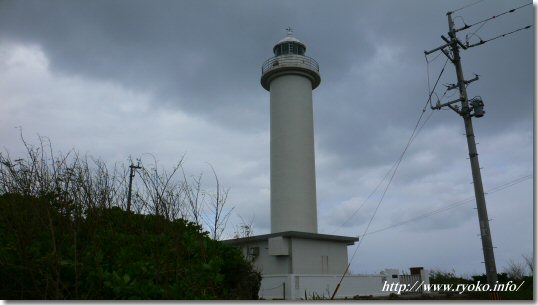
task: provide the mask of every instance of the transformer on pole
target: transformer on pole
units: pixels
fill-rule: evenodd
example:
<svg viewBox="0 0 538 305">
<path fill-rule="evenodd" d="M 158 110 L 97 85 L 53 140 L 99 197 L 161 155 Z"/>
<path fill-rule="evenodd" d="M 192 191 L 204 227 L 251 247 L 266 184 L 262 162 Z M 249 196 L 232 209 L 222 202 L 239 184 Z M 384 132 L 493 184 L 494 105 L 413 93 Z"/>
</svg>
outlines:
<svg viewBox="0 0 538 305">
<path fill-rule="evenodd" d="M 442 104 L 439 102 L 431 109 L 440 109 L 446 106 L 458 113 L 463 118 L 464 122 L 472 173 L 474 189 L 476 200 L 484 260 L 488 284 L 492 287 L 497 283 L 497 272 L 487 211 L 476 144 L 472 122 L 472 117 L 482 117 L 486 111 L 483 110 L 484 104 L 480 97 L 476 97 L 470 100 L 468 98 L 466 87 L 469 83 L 478 80 L 478 76 L 469 80 L 464 79 L 460 56 L 459 53 L 459 48 L 466 49 L 469 47 L 460 42 L 456 35 L 457 29 L 454 28 L 454 23 L 452 17 L 452 12 L 448 12 L 449 38 L 441 36 L 446 44 L 432 50 L 423 52 L 427 55 L 440 50 L 446 55 L 455 67 L 458 83 L 449 87 L 449 89 L 459 89 L 460 98 L 456 100 Z M 453 105 L 459 102 L 461 105 Z"/>
</svg>

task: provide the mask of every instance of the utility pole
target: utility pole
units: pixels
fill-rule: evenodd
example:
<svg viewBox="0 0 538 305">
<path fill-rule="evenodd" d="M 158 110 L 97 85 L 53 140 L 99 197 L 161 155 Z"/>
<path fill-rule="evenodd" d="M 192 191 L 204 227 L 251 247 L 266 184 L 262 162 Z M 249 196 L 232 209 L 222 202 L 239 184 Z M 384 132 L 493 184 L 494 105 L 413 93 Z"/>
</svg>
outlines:
<svg viewBox="0 0 538 305">
<path fill-rule="evenodd" d="M 128 167 L 130 168 L 129 181 L 128 193 L 127 200 L 127 210 L 129 213 L 131 206 L 132 186 L 132 182 L 134 177 L 135 177 L 135 170 L 137 169 L 141 169 L 140 162 L 140 160 L 138 160 L 138 162 L 136 166 L 135 165 L 131 163 L 132 164 Z"/>
<path fill-rule="evenodd" d="M 464 122 L 473 179 L 474 189 L 475 194 L 484 260 L 488 284 L 493 287 L 498 280 L 488 216 L 481 175 L 475 139 L 472 122 L 472 117 L 480 117 L 484 115 L 483 107 L 484 105 L 481 98 L 477 97 L 469 101 L 467 93 L 466 86 L 473 81 L 478 80 L 478 76 L 470 80 L 465 80 L 463 74 L 460 55 L 459 54 L 459 48 L 466 49 L 469 47 L 460 42 L 456 36 L 457 29 L 455 29 L 452 17 L 452 12 L 448 12 L 449 38 L 441 36 L 446 44 L 430 51 L 425 51 L 426 55 L 434 52 L 440 50 L 451 60 L 455 67 L 458 81 L 456 85 L 449 86 L 448 89 L 459 89 L 460 98 L 456 100 L 442 104 L 438 103 L 432 109 L 440 109 L 445 106 L 453 110 L 462 116 Z M 461 101 L 461 111 L 458 106 L 452 105 Z M 447 52 L 446 48 L 450 49 Z"/>
</svg>

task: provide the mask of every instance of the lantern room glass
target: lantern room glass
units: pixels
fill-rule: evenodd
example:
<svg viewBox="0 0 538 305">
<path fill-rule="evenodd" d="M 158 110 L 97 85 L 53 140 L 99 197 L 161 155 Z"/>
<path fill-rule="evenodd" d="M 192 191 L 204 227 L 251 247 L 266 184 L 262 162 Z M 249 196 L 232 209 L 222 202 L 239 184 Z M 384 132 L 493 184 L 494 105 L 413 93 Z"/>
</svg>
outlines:
<svg viewBox="0 0 538 305">
<path fill-rule="evenodd" d="M 285 42 L 275 46 L 274 51 L 275 56 L 286 55 L 291 54 L 300 55 L 304 55 L 305 51 L 305 47 L 300 44 L 293 42 Z"/>
</svg>

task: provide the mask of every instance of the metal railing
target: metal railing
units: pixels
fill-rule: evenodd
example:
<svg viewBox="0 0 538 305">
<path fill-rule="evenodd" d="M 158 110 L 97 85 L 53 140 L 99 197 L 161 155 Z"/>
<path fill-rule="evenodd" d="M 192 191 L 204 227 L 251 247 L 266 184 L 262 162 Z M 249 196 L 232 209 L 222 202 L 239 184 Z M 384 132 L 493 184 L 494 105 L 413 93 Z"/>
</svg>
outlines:
<svg viewBox="0 0 538 305">
<path fill-rule="evenodd" d="M 273 69 L 281 67 L 296 66 L 306 68 L 315 71 L 319 73 L 319 64 L 313 59 L 307 56 L 301 55 L 291 54 L 293 55 L 282 55 L 273 57 L 264 62 L 262 66 L 262 76 L 266 72 Z"/>
</svg>

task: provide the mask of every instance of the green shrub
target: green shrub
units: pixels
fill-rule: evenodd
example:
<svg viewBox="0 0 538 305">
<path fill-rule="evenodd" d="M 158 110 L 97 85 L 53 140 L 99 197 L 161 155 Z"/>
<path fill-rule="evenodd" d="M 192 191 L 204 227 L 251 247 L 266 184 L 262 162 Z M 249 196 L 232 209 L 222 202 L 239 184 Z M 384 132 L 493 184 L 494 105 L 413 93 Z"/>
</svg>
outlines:
<svg viewBox="0 0 538 305">
<path fill-rule="evenodd" d="M 256 299 L 262 278 L 242 256 L 239 250 L 209 238 L 200 226 L 181 219 L 169 221 L 160 216 L 136 214 L 124 211 L 117 207 L 109 209 L 101 208 L 81 209 L 75 203 L 64 200 L 57 194 L 46 194 L 39 197 L 24 196 L 17 194 L 5 194 L 0 196 L 0 299 L 7 299 L 223 299 Z"/>
</svg>

